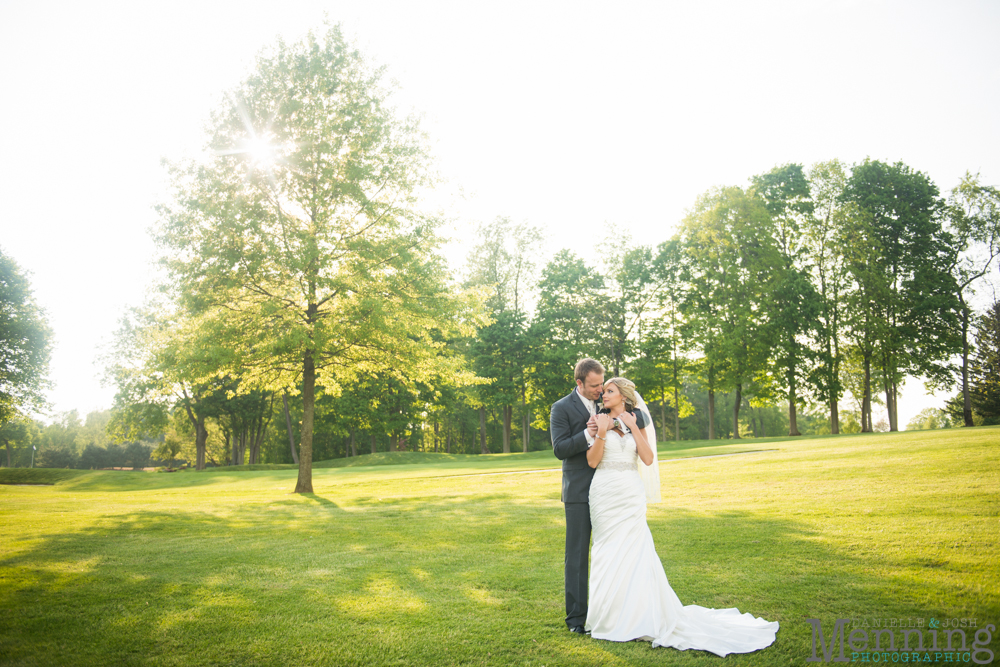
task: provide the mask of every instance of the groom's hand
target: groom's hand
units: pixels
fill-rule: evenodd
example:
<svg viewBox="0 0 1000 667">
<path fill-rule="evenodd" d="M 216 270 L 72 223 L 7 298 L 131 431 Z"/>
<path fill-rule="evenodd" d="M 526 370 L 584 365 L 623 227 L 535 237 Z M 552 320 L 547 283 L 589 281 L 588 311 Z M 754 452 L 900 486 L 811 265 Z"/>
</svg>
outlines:
<svg viewBox="0 0 1000 667">
<path fill-rule="evenodd" d="M 631 413 L 624 411 L 618 418 L 629 428 L 630 432 L 636 430 L 637 426 L 637 422 L 635 416 Z"/>
<path fill-rule="evenodd" d="M 595 437 L 598 431 L 597 422 L 596 416 L 591 416 L 587 423 L 587 430 L 591 437 Z"/>
</svg>

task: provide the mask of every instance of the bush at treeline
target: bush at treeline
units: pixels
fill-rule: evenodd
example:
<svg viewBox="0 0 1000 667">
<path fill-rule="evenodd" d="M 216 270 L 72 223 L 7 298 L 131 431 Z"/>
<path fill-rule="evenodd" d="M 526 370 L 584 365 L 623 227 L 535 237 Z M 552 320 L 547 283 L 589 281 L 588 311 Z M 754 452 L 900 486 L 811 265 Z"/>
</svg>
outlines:
<svg viewBox="0 0 1000 667">
<path fill-rule="evenodd" d="M 51 424 L 46 425 L 34 420 L 16 419 L 0 427 L 0 465 L 14 467 L 63 468 L 92 469 L 131 469 L 138 470 L 161 463 L 151 458 L 156 442 L 134 442 L 119 444 L 110 441 L 106 429 L 110 416 L 110 411 L 98 411 L 90 413 L 82 423 L 76 410 L 60 414 Z"/>
</svg>

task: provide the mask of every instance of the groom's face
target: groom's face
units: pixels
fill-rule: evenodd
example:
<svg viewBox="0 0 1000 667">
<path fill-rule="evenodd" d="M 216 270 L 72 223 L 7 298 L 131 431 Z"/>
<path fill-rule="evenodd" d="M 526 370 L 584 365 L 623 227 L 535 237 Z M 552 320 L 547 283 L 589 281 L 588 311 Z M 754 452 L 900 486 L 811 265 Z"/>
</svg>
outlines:
<svg viewBox="0 0 1000 667">
<path fill-rule="evenodd" d="M 604 380 L 604 373 L 590 372 L 584 381 L 577 380 L 578 387 L 581 394 L 590 400 L 597 401 L 602 392 Z"/>
</svg>

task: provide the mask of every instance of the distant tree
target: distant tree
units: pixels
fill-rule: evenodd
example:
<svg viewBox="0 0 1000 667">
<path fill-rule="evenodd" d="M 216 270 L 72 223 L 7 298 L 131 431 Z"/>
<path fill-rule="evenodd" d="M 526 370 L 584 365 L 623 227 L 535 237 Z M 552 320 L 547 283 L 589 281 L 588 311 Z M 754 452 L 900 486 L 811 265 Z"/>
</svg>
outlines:
<svg viewBox="0 0 1000 667">
<path fill-rule="evenodd" d="M 28 277 L 14 260 L 0 250 L 0 427 L 20 414 L 26 414 L 42 408 L 45 404 L 44 393 L 50 384 L 47 378 L 51 351 L 51 333 L 43 311 L 35 302 Z"/>
<path fill-rule="evenodd" d="M 686 281 L 689 286 L 683 309 L 689 335 L 699 344 L 704 355 L 701 363 L 708 393 L 708 418 L 709 438 L 713 440 L 715 432 L 715 391 L 720 388 L 734 390 L 730 432 L 739 438 L 739 412 L 742 405 L 744 388 L 765 371 L 773 345 L 774 328 L 768 319 L 776 269 L 782 263 L 771 231 L 770 214 L 762 200 L 735 186 L 713 190 L 703 195 L 682 222 L 680 234 L 688 269 Z"/>
<path fill-rule="evenodd" d="M 683 392 L 683 381 L 687 368 L 688 360 L 685 355 L 691 347 L 683 333 L 684 320 L 681 311 L 685 290 L 683 256 L 679 238 L 675 237 L 659 245 L 657 256 L 652 262 L 653 281 L 659 286 L 653 304 L 654 314 L 646 319 L 640 346 L 641 353 L 630 365 L 631 377 L 643 391 L 648 400 L 659 402 L 662 434 L 665 440 L 667 432 L 673 431 L 675 441 L 680 439 L 680 420 L 693 413 L 693 406 Z M 667 426 L 666 408 L 669 403 L 673 419 L 673 429 Z"/>
<path fill-rule="evenodd" d="M 182 442 L 178 439 L 165 436 L 164 439 L 155 447 L 150 456 L 161 462 L 166 462 L 168 466 L 172 467 L 175 463 L 182 448 Z"/>
<path fill-rule="evenodd" d="M 789 436 L 801 435 L 797 425 L 797 406 L 803 399 L 801 388 L 805 383 L 815 352 L 808 344 L 818 332 L 823 303 L 811 281 L 808 269 L 807 238 L 803 229 L 815 210 L 809 184 L 802 166 L 797 164 L 788 164 L 752 178 L 752 192 L 762 199 L 771 215 L 771 225 L 780 263 L 774 270 L 769 299 L 770 323 L 774 330 L 772 353 L 779 377 L 784 381 L 784 392 L 788 402 Z"/>
<path fill-rule="evenodd" d="M 950 241 L 941 226 L 942 206 L 937 188 L 925 174 L 913 170 L 901 163 L 890 165 L 869 159 L 854 167 L 844 190 L 844 200 L 857 206 L 864 215 L 864 236 L 855 236 L 852 243 L 856 259 L 859 254 L 870 260 L 862 264 L 855 262 L 853 266 L 864 270 L 855 274 L 856 279 L 879 284 L 878 294 L 864 310 L 873 318 L 864 324 L 877 343 L 876 363 L 880 364 L 890 431 L 896 431 L 898 386 L 906 374 L 918 374 L 943 383 L 951 372 L 946 361 L 960 349 L 956 313 L 955 280 L 948 270 Z"/>
<path fill-rule="evenodd" d="M 948 414 L 945 410 L 938 408 L 924 408 L 921 412 L 916 415 L 910 420 L 906 426 L 906 431 L 915 430 L 932 430 L 936 429 L 949 428 L 951 424 Z"/>
<path fill-rule="evenodd" d="M 963 397 L 963 426 L 974 426 L 969 372 L 970 346 L 970 335 L 974 320 L 974 312 L 969 301 L 974 294 L 976 284 L 989 273 L 995 261 L 1000 255 L 1000 189 L 980 184 L 979 176 L 966 173 L 958 186 L 952 190 L 948 203 L 949 230 L 952 240 L 949 272 L 955 281 L 957 302 L 957 314 L 961 329 L 961 386 Z"/>
<path fill-rule="evenodd" d="M 602 335 L 603 353 L 609 360 L 609 376 L 619 376 L 626 361 L 643 356 L 643 345 L 650 321 L 656 314 L 657 300 L 664 287 L 663 276 L 657 271 L 652 247 L 634 244 L 628 234 L 620 234 L 608 239 L 606 246 L 615 250 L 604 255 L 605 287 L 594 306 L 602 325 L 598 330 Z"/>
<path fill-rule="evenodd" d="M 467 260 L 468 286 L 490 290 L 485 303 L 490 323 L 480 327 L 470 346 L 473 367 L 478 375 L 491 380 L 490 384 L 479 386 L 481 416 L 491 406 L 501 410 L 503 419 L 502 451 L 509 454 L 514 405 L 520 404 L 522 417 L 522 438 L 528 433 L 527 374 L 532 347 L 529 341 L 528 324 L 528 300 L 536 282 L 535 261 L 542 236 L 540 230 L 527 224 L 514 224 L 508 218 L 500 217 L 491 223 L 478 225 L 476 243 Z"/>
<path fill-rule="evenodd" d="M 0 425 L 0 439 L 6 452 L 6 467 L 27 467 L 30 462 L 30 453 L 32 444 L 38 440 L 39 436 L 38 425 L 33 421 L 21 415 L 17 416 Z"/>
<path fill-rule="evenodd" d="M 984 424 L 1000 424 L 1000 302 L 995 302 L 987 312 L 978 318 L 975 343 L 976 351 L 971 367 L 972 403 L 975 412 L 981 415 Z"/>
<path fill-rule="evenodd" d="M 125 449 L 125 453 L 126 465 L 130 465 L 133 470 L 141 470 L 148 466 L 151 458 L 151 454 L 154 448 L 151 444 L 140 442 L 132 442 Z"/>
<path fill-rule="evenodd" d="M 241 390 L 239 378 L 227 380 L 219 390 L 226 393 L 216 399 L 217 411 L 216 417 L 226 440 L 232 465 L 255 464 L 260 463 L 260 450 L 273 415 L 274 391 Z"/>
<path fill-rule="evenodd" d="M 594 351 L 601 347 L 601 338 L 597 331 L 603 324 L 599 308 L 599 296 L 605 285 L 604 277 L 594 268 L 586 264 L 582 258 L 565 249 L 556 253 L 542 270 L 538 286 L 538 302 L 534 318 L 530 326 L 530 337 L 533 342 L 532 361 L 528 374 L 529 390 L 529 402 L 534 408 L 534 426 L 548 430 L 549 409 L 551 405 L 574 389 L 573 370 L 577 361 L 585 357 L 601 357 Z M 608 358 L 598 359 L 607 363 Z"/>
</svg>

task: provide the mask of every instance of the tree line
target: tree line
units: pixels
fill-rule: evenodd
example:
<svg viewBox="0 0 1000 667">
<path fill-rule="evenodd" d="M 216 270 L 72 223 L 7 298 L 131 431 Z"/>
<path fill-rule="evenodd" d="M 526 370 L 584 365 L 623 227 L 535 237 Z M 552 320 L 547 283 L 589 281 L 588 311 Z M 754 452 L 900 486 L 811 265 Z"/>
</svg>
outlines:
<svg viewBox="0 0 1000 667">
<path fill-rule="evenodd" d="M 462 275 L 454 275 L 443 256 L 442 219 L 421 207 L 422 195 L 435 186 L 425 138 L 416 120 L 396 112 L 384 77 L 332 26 L 296 44 L 280 43 L 259 57 L 255 69 L 214 111 L 205 156 L 168 165 L 172 186 L 154 231 L 162 273 L 154 297 L 125 316 L 106 359 L 107 379 L 118 389 L 106 430 L 116 442 L 156 441 L 160 460 L 186 458 L 196 466 L 294 462 L 300 467 L 295 491 L 310 492 L 312 461 L 378 451 L 505 452 L 546 448 L 548 407 L 572 388 L 572 365 L 584 355 L 601 359 L 613 375 L 625 374 L 639 385 L 665 436 L 682 439 L 898 429 L 899 388 L 906 377 L 922 376 L 933 388 L 960 388 L 960 424 L 996 421 L 990 315 L 975 312 L 975 293 L 987 284 L 1000 250 L 1000 193 L 970 173 L 945 197 L 926 175 L 903 164 L 868 159 L 858 164 L 781 165 L 738 186 L 714 188 L 700 196 L 662 244 L 622 235 L 606 238 L 598 267 L 564 249 L 542 263 L 540 228 L 502 218 L 480 225 Z M 651 238 L 667 230 L 666 223 L 632 225 Z M 956 422 L 953 415 L 924 415 L 922 424 Z M 873 405 L 885 406 L 886 424 L 875 423 Z"/>
</svg>

